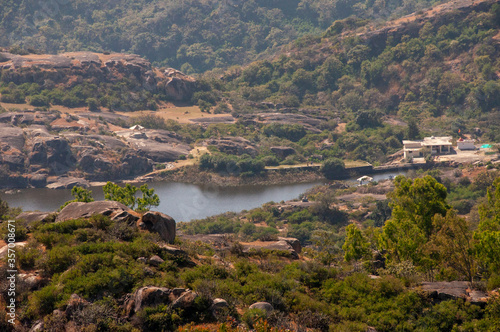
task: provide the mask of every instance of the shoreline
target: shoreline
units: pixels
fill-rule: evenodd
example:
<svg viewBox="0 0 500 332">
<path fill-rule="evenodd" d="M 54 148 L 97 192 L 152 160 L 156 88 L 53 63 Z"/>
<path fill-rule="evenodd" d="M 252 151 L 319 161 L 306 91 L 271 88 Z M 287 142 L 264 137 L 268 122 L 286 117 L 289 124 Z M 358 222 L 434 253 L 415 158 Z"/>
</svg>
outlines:
<svg viewBox="0 0 500 332">
<path fill-rule="evenodd" d="M 232 175 L 222 175 L 217 173 L 205 172 L 200 172 L 195 166 L 188 166 L 180 169 L 165 171 L 151 177 L 139 177 L 131 181 L 123 181 L 131 183 L 147 183 L 157 181 L 161 181 L 183 183 L 206 186 L 210 185 L 220 187 L 260 186 L 263 185 L 281 185 L 306 183 L 318 181 L 329 181 L 316 171 L 298 170 L 291 170 L 285 173 L 277 171 L 268 171 L 263 175 L 258 175 L 244 178 Z"/>
</svg>

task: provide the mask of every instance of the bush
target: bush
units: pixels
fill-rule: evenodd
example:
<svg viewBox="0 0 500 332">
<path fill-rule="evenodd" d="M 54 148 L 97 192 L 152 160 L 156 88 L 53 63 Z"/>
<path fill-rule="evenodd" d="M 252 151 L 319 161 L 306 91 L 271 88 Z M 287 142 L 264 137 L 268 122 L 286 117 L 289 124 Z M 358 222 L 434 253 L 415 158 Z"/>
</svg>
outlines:
<svg viewBox="0 0 500 332">
<path fill-rule="evenodd" d="M 330 159 L 325 160 L 323 164 L 320 169 L 320 170 L 325 177 L 330 180 L 332 179 L 336 179 L 341 178 L 345 176 L 345 166 L 344 162 L 340 159 L 336 158 L 328 158 Z"/>
<path fill-rule="evenodd" d="M 46 107 L 50 106 L 50 104 L 49 100 L 46 96 L 40 95 L 33 95 L 28 98 L 29 100 L 30 105 L 40 107 L 46 106 Z"/>
<path fill-rule="evenodd" d="M 58 304 L 63 298 L 62 294 L 60 290 L 56 285 L 50 285 L 45 287 L 38 291 L 35 291 L 29 301 L 29 305 L 27 315 L 35 318 L 46 315 L 52 313 Z"/>
<path fill-rule="evenodd" d="M 264 311 L 260 309 L 250 309 L 243 315 L 242 320 L 250 329 L 253 329 L 255 324 L 259 321 L 264 321 L 267 317 L 267 313 Z"/>
</svg>

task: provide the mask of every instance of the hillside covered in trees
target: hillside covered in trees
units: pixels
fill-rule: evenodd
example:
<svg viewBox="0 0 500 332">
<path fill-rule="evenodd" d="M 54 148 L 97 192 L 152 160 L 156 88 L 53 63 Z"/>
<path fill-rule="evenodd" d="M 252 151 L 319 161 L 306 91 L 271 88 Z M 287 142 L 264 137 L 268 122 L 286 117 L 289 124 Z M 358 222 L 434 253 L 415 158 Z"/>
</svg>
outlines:
<svg viewBox="0 0 500 332">
<path fill-rule="evenodd" d="M 279 47 L 307 34 L 319 34 L 331 25 L 334 21 L 354 15 L 371 20 L 378 20 L 401 16 L 426 7 L 437 2 L 428 0 L 410 1 L 397 0 L 380 2 L 350 1 L 300 0 L 246 1 L 239 0 L 207 1 L 191 0 L 187 1 L 173 0 L 164 1 L 154 0 L 87 1 L 83 0 L 55 0 L 50 2 L 2 0 L 0 4 L 0 47 L 17 46 L 26 49 L 32 48 L 47 53 L 56 53 L 65 51 L 128 52 L 136 53 L 159 65 L 177 68 L 189 74 L 215 68 L 226 68 L 233 64 L 243 64 L 262 55 L 275 53 Z"/>
</svg>

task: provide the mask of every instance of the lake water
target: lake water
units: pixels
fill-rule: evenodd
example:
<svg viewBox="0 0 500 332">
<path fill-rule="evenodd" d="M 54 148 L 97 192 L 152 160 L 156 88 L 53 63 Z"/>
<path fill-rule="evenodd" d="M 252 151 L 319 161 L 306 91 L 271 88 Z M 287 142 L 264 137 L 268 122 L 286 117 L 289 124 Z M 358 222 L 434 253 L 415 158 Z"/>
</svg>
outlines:
<svg viewBox="0 0 500 332">
<path fill-rule="evenodd" d="M 323 182 L 282 185 L 225 187 L 203 186 L 182 183 L 162 182 L 149 183 L 149 188 L 154 188 L 160 199 L 160 205 L 153 209 L 171 215 L 176 221 L 188 221 L 194 219 L 199 219 L 229 211 L 238 212 L 242 210 L 256 208 L 267 202 L 272 201 L 278 202 L 282 200 L 288 200 L 296 198 L 308 189 Z M 42 188 L 37 189 L 22 189 L 11 194 L 0 193 L 0 198 L 8 202 L 10 207 L 21 207 L 26 211 L 36 210 L 43 211 L 55 211 L 66 201 L 73 199 L 70 190 L 54 190 Z M 104 199 L 102 188 L 91 188 L 94 199 L 99 200 Z"/>
<path fill-rule="evenodd" d="M 188 221 L 194 219 L 200 219 L 229 211 L 238 212 L 242 210 L 249 210 L 271 201 L 278 202 L 298 198 L 300 194 L 317 185 L 325 182 L 261 186 L 263 185 L 230 187 L 202 186 L 184 183 L 164 182 L 151 182 L 148 187 L 155 189 L 160 198 L 160 205 L 153 210 L 170 215 L 177 221 Z M 13 194 L 6 194 L 0 191 L 0 198 L 8 203 L 12 207 L 22 207 L 24 211 L 55 211 L 65 202 L 72 199 L 71 190 L 56 190 L 40 188 L 15 190 Z M 405 171 L 395 172 L 373 175 L 375 182 L 400 174 L 404 175 Z M 99 200 L 104 199 L 102 189 L 98 187 L 92 189 L 94 199 Z M 356 184 L 355 179 L 346 180 L 351 184 Z"/>
</svg>

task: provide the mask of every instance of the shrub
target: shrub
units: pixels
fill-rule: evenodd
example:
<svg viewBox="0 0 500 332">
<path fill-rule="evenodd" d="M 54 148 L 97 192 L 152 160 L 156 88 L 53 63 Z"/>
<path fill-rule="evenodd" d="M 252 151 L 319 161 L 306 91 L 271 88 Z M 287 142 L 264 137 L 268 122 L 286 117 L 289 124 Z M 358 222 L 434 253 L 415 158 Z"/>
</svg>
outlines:
<svg viewBox="0 0 500 332">
<path fill-rule="evenodd" d="M 34 268 L 37 261 L 39 261 L 42 255 L 42 251 L 36 243 L 32 242 L 27 245 L 23 247 L 17 248 L 17 260 L 20 265 L 23 269 L 30 269 Z"/>
<path fill-rule="evenodd" d="M 35 291 L 29 301 L 27 313 L 27 316 L 35 318 L 46 315 L 52 313 L 58 303 L 63 299 L 63 295 L 58 287 L 54 285 L 50 285 L 45 287 L 38 291 Z"/>
<path fill-rule="evenodd" d="M 345 165 L 343 161 L 337 158 L 330 158 L 326 160 L 325 160 L 321 167 L 320 171 L 321 171 L 324 176 L 328 179 L 336 179 L 341 178 L 345 176 Z"/>
<path fill-rule="evenodd" d="M 243 315 L 242 320 L 250 329 L 253 329 L 255 324 L 259 321 L 264 321 L 267 317 L 267 313 L 264 311 L 260 309 L 250 309 Z"/>
</svg>

